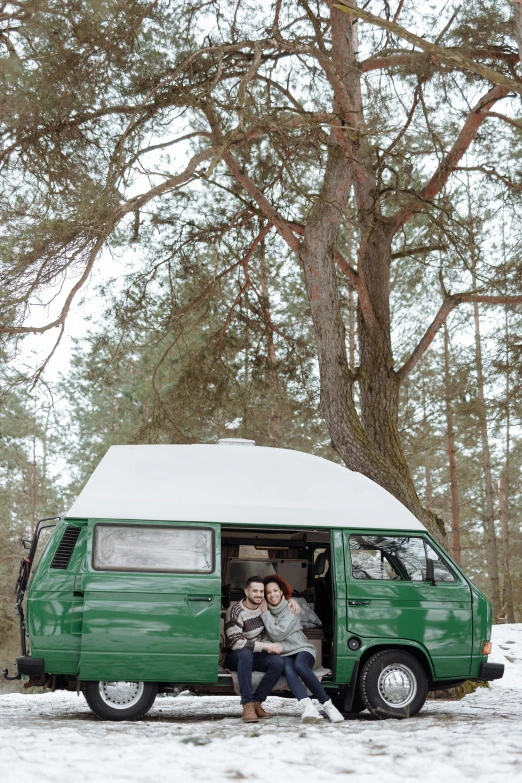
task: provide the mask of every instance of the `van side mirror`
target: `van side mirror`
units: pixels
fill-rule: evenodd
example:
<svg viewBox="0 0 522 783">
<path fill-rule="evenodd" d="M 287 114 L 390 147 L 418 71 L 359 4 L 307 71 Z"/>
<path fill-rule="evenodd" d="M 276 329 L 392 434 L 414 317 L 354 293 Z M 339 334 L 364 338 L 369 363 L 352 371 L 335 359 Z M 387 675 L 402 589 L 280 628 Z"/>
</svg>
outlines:
<svg viewBox="0 0 522 783">
<path fill-rule="evenodd" d="M 436 585 L 434 570 L 435 561 L 431 558 L 427 558 L 426 565 L 426 574 L 425 581 L 429 581 L 432 586 Z"/>
</svg>

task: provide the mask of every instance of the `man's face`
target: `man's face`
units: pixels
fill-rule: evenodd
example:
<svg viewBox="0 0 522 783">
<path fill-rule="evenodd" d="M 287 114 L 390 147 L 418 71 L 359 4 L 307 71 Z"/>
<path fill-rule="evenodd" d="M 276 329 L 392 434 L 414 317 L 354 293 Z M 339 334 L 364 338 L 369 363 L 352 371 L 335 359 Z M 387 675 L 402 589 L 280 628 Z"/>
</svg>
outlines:
<svg viewBox="0 0 522 783">
<path fill-rule="evenodd" d="M 245 588 L 245 595 L 247 600 L 252 604 L 256 606 L 260 604 L 264 597 L 264 586 L 262 582 L 253 582 Z"/>
</svg>

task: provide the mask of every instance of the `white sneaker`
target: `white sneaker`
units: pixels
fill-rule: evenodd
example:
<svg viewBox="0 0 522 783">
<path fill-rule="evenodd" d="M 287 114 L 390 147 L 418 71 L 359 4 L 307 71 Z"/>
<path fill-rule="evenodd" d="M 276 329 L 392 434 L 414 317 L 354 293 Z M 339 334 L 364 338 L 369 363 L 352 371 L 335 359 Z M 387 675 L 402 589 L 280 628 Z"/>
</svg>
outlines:
<svg viewBox="0 0 522 783">
<path fill-rule="evenodd" d="M 309 723 L 320 721 L 322 720 L 322 717 L 314 705 L 310 698 L 306 698 L 299 701 L 299 705 L 303 707 L 302 717 L 301 718 L 302 722 Z"/>
<path fill-rule="evenodd" d="M 331 722 L 335 723 L 344 722 L 344 717 L 337 709 L 333 704 L 331 700 L 328 700 L 327 702 L 321 705 L 324 711 Z"/>
</svg>

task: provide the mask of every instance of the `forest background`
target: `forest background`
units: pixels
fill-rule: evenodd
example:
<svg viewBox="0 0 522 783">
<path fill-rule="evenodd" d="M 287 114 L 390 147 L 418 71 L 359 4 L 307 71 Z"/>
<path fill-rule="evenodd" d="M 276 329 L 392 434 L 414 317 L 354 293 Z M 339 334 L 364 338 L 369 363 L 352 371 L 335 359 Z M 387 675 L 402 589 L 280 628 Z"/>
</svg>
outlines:
<svg viewBox="0 0 522 783">
<path fill-rule="evenodd" d="M 521 272 L 522 4 L 517 0 L 415 3 L 372 0 L 364 5 L 300 0 L 207 2 L 112 0 L 21 0 L 0 7 L 1 278 L 0 517 L 0 659 L 10 664 L 17 653 L 17 625 L 12 594 L 20 557 L 20 537 L 30 537 L 38 519 L 63 513 L 112 443 L 211 443 L 222 437 L 252 437 L 258 444 L 306 450 L 361 471 L 394 493 L 435 533 L 493 603 L 495 621 L 522 621 L 521 400 L 522 309 Z M 87 333 L 75 336 L 69 368 L 57 377 L 52 356 L 94 271 L 98 282 L 95 312 Z M 35 334 L 53 336 L 51 348 L 31 354 Z"/>
</svg>

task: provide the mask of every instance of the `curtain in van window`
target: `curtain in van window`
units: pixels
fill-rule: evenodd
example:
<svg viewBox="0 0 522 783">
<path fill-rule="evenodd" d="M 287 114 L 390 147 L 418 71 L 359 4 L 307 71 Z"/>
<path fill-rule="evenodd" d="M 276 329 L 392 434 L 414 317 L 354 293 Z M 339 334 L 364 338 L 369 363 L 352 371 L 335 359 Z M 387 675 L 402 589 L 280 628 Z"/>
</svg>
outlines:
<svg viewBox="0 0 522 783">
<path fill-rule="evenodd" d="M 206 528 L 189 528 L 158 526 L 96 524 L 94 528 L 94 552 L 93 565 L 96 570 L 120 570 L 162 572 L 199 573 L 209 573 L 213 572 L 214 554 L 214 541 L 213 530 Z"/>
<path fill-rule="evenodd" d="M 224 584 L 226 579 L 227 573 L 227 563 L 230 558 L 237 558 L 239 554 L 239 545 L 231 545 L 222 543 L 221 550 L 221 569 L 222 581 Z"/>
</svg>

